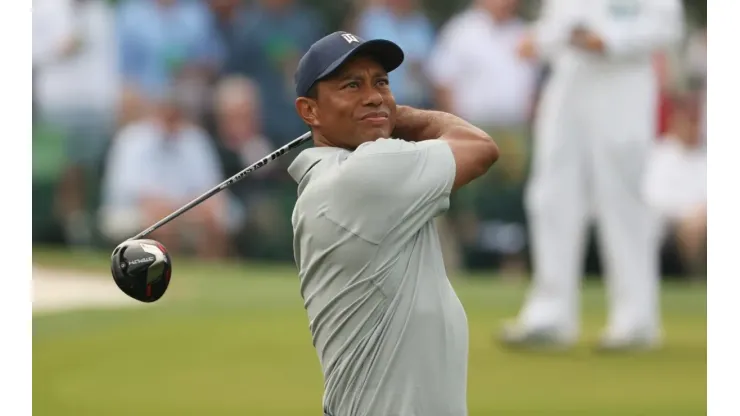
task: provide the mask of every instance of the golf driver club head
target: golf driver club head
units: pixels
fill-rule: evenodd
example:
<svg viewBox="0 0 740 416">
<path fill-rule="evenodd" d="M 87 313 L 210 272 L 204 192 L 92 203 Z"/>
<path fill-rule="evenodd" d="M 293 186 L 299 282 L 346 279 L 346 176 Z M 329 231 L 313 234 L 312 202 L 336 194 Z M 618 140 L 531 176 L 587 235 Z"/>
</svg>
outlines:
<svg viewBox="0 0 740 416">
<path fill-rule="evenodd" d="M 163 296 L 169 286 L 172 268 L 172 261 L 165 247 L 157 241 L 149 239 L 140 239 L 138 240 L 127 240 L 117 246 L 114 250 L 111 257 L 111 271 L 115 282 L 121 291 L 130 297 L 139 301 L 147 303 L 155 302 Z"/>
</svg>

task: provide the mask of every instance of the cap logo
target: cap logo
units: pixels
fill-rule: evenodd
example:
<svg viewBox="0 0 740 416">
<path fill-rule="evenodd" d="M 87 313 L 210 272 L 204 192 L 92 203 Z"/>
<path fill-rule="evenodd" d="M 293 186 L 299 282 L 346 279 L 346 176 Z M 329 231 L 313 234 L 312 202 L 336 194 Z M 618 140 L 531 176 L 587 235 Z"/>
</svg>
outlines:
<svg viewBox="0 0 740 416">
<path fill-rule="evenodd" d="M 341 35 L 343 39 L 349 43 L 349 44 L 356 43 L 360 43 L 359 39 L 354 35 L 347 33 L 345 33 Z"/>
</svg>

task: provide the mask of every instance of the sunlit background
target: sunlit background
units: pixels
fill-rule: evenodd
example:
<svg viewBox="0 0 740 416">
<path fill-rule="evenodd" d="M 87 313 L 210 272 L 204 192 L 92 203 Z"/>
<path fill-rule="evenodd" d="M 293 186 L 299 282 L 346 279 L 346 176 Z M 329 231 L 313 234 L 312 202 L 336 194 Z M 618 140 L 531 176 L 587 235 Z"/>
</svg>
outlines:
<svg viewBox="0 0 740 416">
<path fill-rule="evenodd" d="M 118 291 L 110 276 L 109 253 L 118 244 L 307 130 L 294 111 L 293 73 L 298 59 L 314 41 L 335 30 L 348 30 L 362 37 L 392 39 L 406 51 L 406 61 L 389 79 L 398 103 L 456 113 L 491 133 L 501 147 L 501 159 L 487 175 L 454 196 L 440 230 L 448 272 L 468 314 L 471 335 L 469 397 L 470 416 L 510 414 L 669 415 L 706 414 L 706 214 L 678 219 L 665 237 L 661 255 L 665 348 L 655 352 L 605 356 L 591 350 L 605 315 L 598 245 L 592 237 L 586 261 L 587 279 L 583 295 L 584 338 L 575 350 L 562 353 L 516 353 L 503 349 L 495 340 L 502 320 L 518 313 L 530 274 L 529 239 L 523 201 L 531 154 L 531 122 L 548 66 L 516 56 L 516 44 L 539 13 L 539 1 L 528 0 L 33 0 L 33 239 L 34 243 L 33 406 L 38 415 L 321 415 L 322 377 L 303 308 L 293 258 L 290 216 L 297 188 L 285 170 L 296 154 L 288 154 L 153 234 L 174 256 L 173 280 L 167 295 L 154 305 L 139 304 Z M 706 146 L 706 1 L 685 0 L 686 30 L 681 47 L 654 55 L 655 70 L 661 81 L 661 100 L 656 106 L 656 143 L 679 141 L 701 152 Z M 486 9 L 492 25 L 478 34 L 458 35 L 473 2 Z M 144 143 L 166 137 L 171 139 L 145 158 L 128 156 Z M 483 105 L 467 103 L 476 90 L 486 92 Z M 135 202 L 129 195 L 144 191 L 159 197 Z M 450 69 L 462 55 L 472 72 Z M 704 184 L 706 171 L 695 171 L 693 178 Z M 665 168 L 687 173 L 680 164 Z"/>
</svg>

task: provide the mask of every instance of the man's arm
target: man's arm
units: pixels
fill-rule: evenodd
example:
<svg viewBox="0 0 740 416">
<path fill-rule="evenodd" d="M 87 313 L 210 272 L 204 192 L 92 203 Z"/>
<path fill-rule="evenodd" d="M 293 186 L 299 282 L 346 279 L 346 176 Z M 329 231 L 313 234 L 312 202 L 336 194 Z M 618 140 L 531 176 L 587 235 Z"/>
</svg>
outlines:
<svg viewBox="0 0 740 416">
<path fill-rule="evenodd" d="M 415 109 L 407 106 L 398 106 L 396 125 L 393 135 L 409 141 L 421 141 L 433 139 L 439 139 L 447 142 L 451 149 L 455 160 L 456 168 L 456 175 L 453 190 L 458 189 L 487 172 L 490 167 L 499 157 L 499 149 L 491 137 L 483 131 L 457 116 L 445 112 Z"/>
</svg>

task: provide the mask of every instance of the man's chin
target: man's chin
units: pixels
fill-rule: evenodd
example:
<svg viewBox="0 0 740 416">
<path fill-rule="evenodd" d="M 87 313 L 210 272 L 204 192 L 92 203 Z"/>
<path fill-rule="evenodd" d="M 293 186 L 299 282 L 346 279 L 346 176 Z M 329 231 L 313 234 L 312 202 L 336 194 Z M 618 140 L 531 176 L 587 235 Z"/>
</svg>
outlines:
<svg viewBox="0 0 740 416">
<path fill-rule="evenodd" d="M 367 139 L 362 142 L 373 141 L 383 138 L 390 138 L 392 133 L 390 128 L 383 126 L 384 127 L 379 127 L 367 130 L 362 136 Z"/>
</svg>

